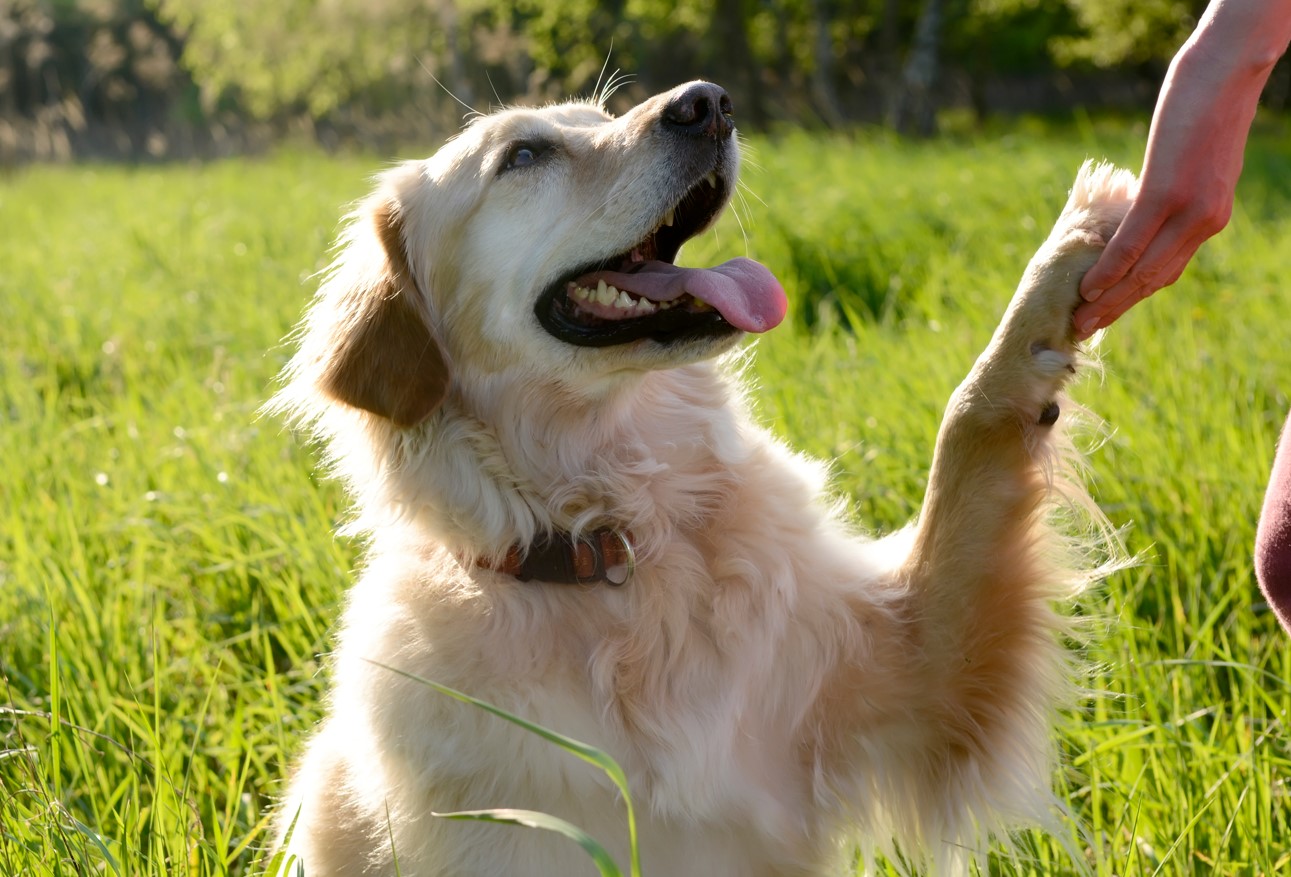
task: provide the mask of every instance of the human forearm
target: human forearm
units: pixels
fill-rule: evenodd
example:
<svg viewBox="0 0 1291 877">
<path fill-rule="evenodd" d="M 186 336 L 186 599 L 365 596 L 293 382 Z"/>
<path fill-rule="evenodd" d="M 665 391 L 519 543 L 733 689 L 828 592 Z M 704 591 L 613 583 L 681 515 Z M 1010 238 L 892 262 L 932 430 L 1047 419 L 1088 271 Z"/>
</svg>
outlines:
<svg viewBox="0 0 1291 877">
<path fill-rule="evenodd" d="M 1291 42 L 1291 0 L 1215 0 L 1207 8 L 1192 35 L 1180 50 L 1176 59 L 1194 56 L 1214 65 L 1216 71 L 1235 84 L 1261 89 L 1269 74 Z"/>
</svg>

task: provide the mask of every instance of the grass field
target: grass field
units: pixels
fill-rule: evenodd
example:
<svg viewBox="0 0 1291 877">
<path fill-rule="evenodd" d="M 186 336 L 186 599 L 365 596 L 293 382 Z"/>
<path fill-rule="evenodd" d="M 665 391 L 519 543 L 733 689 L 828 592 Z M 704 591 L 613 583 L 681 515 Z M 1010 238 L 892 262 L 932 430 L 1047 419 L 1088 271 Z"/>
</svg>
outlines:
<svg viewBox="0 0 1291 877">
<path fill-rule="evenodd" d="M 32 168 L 0 180 L 0 874 L 251 874 L 266 840 L 266 817 L 290 759 L 317 716 L 325 681 L 320 661 L 359 547 L 331 537 L 345 507 L 336 485 L 317 480 L 312 453 L 277 423 L 256 418 L 287 351 L 280 343 L 311 292 L 343 204 L 361 195 L 384 159 L 283 152 L 269 158 L 195 166 Z M 1256 134 L 1231 228 L 1205 248 L 1182 282 L 1120 321 L 1103 342 L 1104 378 L 1086 377 L 1075 395 L 1108 422 L 1108 436 L 1092 457 L 1092 491 L 1144 561 L 1091 596 L 1090 694 L 1059 730 L 1068 765 L 1054 779 L 1074 815 L 1063 838 L 1024 835 L 1016 855 L 992 862 L 992 874 L 1135 874 L 1291 874 L 1291 644 L 1259 599 L 1249 556 L 1262 489 L 1291 387 L 1291 131 L 1279 125 Z M 1059 127 L 1024 123 L 1005 131 L 911 146 L 873 135 L 827 138 L 795 134 L 753 142 L 737 212 L 686 252 L 692 264 L 749 252 L 778 271 L 793 301 L 793 320 L 758 343 L 754 368 L 762 418 L 797 445 L 836 462 L 837 484 L 868 529 L 896 527 L 915 513 L 942 403 L 986 341 L 1022 268 L 1054 219 L 1081 159 L 1104 155 L 1137 168 L 1143 132 L 1112 123 Z"/>
</svg>

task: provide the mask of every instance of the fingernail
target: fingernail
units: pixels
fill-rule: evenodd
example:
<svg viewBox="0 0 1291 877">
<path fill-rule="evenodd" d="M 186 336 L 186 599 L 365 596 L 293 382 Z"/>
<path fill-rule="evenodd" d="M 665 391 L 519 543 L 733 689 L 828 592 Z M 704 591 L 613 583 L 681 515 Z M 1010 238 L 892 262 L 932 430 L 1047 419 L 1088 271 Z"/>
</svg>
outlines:
<svg viewBox="0 0 1291 877">
<path fill-rule="evenodd" d="M 1084 335 L 1088 335 L 1092 333 L 1098 321 L 1098 317 L 1093 317 L 1087 319 L 1079 324 L 1079 331 Z"/>
<path fill-rule="evenodd" d="M 1089 290 L 1083 294 L 1084 299 L 1091 302 L 1096 301 L 1103 294 L 1104 290 L 1096 288 Z"/>
</svg>

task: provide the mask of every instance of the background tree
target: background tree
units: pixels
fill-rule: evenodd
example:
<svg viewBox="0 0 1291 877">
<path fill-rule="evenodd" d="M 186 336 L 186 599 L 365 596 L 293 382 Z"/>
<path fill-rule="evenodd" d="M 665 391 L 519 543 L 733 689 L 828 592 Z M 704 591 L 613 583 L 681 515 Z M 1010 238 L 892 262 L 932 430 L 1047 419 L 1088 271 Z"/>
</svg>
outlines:
<svg viewBox="0 0 1291 877">
<path fill-rule="evenodd" d="M 651 0 L 167 0 L 0 0 L 0 160 L 89 154 L 140 157 L 249 148 L 291 131 L 330 143 L 353 141 L 384 152 L 401 139 L 440 137 L 459 126 L 465 104 L 484 111 L 494 102 L 539 101 L 590 93 L 610 72 L 626 71 L 610 108 L 618 110 L 647 94 L 697 76 L 721 81 L 733 92 L 742 126 L 755 131 L 782 122 L 832 127 L 885 122 L 908 134 L 932 135 L 941 108 L 966 105 L 977 113 L 1057 110 L 1117 95 L 1147 109 L 1169 58 L 1193 27 L 1205 0 L 921 0 L 695 0 L 682 4 Z M 1270 81 L 1271 104 L 1283 105 L 1291 87 L 1286 64 Z"/>
<path fill-rule="evenodd" d="M 936 103 L 934 91 L 942 64 L 940 55 L 942 36 L 946 14 L 944 0 L 924 0 L 908 57 L 903 69 L 899 87 L 893 101 L 893 108 L 890 120 L 892 127 L 900 133 L 929 137 L 936 133 Z"/>
<path fill-rule="evenodd" d="M 1147 65 L 1159 66 L 1167 62 L 1190 34 L 1207 3 L 1203 0 L 1139 0 L 1130 4 L 1113 0 L 1066 0 L 1080 29 L 1077 35 L 1055 35 L 1052 39 L 1052 49 L 1056 58 L 1063 63 L 1087 61 L 1101 68 Z"/>
</svg>

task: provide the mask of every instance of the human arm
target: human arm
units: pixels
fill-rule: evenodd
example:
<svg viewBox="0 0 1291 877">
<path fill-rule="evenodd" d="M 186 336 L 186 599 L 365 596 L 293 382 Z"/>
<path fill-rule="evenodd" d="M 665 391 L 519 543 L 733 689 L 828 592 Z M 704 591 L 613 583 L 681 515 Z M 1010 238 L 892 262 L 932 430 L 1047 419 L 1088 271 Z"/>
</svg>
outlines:
<svg viewBox="0 0 1291 877">
<path fill-rule="evenodd" d="M 1199 246 L 1228 223 L 1249 131 L 1264 84 L 1291 39 L 1291 0 L 1212 0 L 1193 34 L 1173 59 L 1159 97 L 1150 130 L 1138 197 L 1097 264 L 1085 275 L 1080 290 L 1086 301 L 1076 311 L 1075 324 L 1082 337 L 1110 324 L 1134 304 L 1176 281 Z"/>
</svg>

